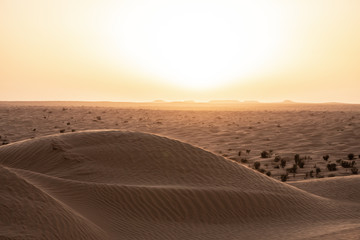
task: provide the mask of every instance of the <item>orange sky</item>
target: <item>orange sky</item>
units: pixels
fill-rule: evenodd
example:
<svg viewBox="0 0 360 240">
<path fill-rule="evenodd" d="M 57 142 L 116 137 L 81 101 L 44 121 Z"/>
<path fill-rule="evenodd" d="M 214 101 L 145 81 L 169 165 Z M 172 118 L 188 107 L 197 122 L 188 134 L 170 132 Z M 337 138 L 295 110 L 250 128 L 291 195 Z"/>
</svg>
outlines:
<svg viewBox="0 0 360 240">
<path fill-rule="evenodd" d="M 79 100 L 102 101 L 151 101 L 156 99 L 205 101 L 215 99 L 257 100 L 262 101 L 280 101 L 287 99 L 304 102 L 339 102 L 360 103 L 360 0 L 320 0 L 306 1 L 266 0 L 250 1 L 202 0 L 180 1 L 150 0 L 102 1 L 98 0 L 58 1 L 43 0 L 39 1 L 1 0 L 0 5 L 0 100 Z"/>
</svg>

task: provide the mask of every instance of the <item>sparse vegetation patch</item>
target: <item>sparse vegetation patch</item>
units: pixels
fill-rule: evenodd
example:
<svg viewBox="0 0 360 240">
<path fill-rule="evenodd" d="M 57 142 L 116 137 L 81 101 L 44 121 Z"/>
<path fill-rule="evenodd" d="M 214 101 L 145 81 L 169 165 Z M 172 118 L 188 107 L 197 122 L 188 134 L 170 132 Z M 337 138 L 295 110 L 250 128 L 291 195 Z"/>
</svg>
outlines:
<svg viewBox="0 0 360 240">
<path fill-rule="evenodd" d="M 270 154 L 271 155 L 268 151 L 262 151 L 261 154 L 261 158 L 270 158 Z"/>
<path fill-rule="evenodd" d="M 336 171 L 337 170 L 336 167 L 337 166 L 336 163 L 328 163 L 327 166 L 328 170 L 331 171 Z"/>
<path fill-rule="evenodd" d="M 283 173 L 280 177 L 280 178 L 282 182 L 286 182 L 287 181 L 289 177 L 288 178 L 288 173 L 284 174 Z"/>
</svg>

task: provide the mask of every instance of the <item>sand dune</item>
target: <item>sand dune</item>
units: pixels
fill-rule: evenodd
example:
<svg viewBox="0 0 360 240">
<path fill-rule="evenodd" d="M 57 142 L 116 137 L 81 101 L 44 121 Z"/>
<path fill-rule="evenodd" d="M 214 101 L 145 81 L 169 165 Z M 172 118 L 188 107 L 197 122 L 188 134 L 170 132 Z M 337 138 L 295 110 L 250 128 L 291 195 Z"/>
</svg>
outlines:
<svg viewBox="0 0 360 240">
<path fill-rule="evenodd" d="M 343 202 L 348 201 L 358 203 L 360 203 L 360 175 L 351 176 L 336 178 L 318 179 L 310 181 L 302 181 L 292 182 L 291 185 L 304 190 L 311 193 L 327 198 L 338 200 Z"/>
<path fill-rule="evenodd" d="M 0 239 L 284 239 L 357 239 L 360 233 L 359 177 L 336 178 L 323 181 L 300 182 L 290 185 L 278 181 L 230 160 L 185 143 L 160 136 L 136 132 L 112 131 L 83 132 L 49 136 L 18 142 L 0 147 Z M 343 200 L 339 195 L 346 196 Z"/>
</svg>

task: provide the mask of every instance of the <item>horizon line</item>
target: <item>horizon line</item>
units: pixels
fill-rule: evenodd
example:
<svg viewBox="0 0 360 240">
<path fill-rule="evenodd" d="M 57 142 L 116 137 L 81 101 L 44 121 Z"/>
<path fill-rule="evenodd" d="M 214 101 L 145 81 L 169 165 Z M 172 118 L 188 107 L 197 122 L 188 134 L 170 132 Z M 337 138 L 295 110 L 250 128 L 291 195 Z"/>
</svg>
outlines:
<svg viewBox="0 0 360 240">
<path fill-rule="evenodd" d="M 117 101 L 111 100 L 0 100 L 1 103 L 11 102 L 15 103 L 16 102 L 20 103 L 23 102 L 35 102 L 39 103 L 44 102 L 70 102 L 77 103 L 81 102 L 96 103 L 131 103 L 135 104 L 139 103 L 139 104 L 143 103 L 162 104 L 176 103 L 193 104 L 198 104 L 196 103 L 203 104 L 203 103 L 214 104 L 218 103 L 225 104 L 250 104 L 248 103 L 255 104 L 274 104 L 278 103 L 284 104 L 288 103 L 289 104 L 360 104 L 360 102 L 347 102 L 335 101 L 313 102 L 306 102 L 289 100 L 289 99 L 278 101 L 272 101 L 250 100 L 224 99 L 212 99 L 204 101 L 194 100 L 189 99 L 187 100 L 172 100 L 157 99 L 153 100 L 144 100 L 140 101 L 122 100 L 115 100 Z"/>
</svg>

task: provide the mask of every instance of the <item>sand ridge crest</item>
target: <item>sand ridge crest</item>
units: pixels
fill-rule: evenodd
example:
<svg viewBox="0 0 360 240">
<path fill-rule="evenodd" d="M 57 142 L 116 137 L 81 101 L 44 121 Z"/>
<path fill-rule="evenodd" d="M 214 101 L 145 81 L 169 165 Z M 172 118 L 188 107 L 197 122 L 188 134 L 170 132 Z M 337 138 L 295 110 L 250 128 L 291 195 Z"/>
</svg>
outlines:
<svg viewBox="0 0 360 240">
<path fill-rule="evenodd" d="M 346 228 L 359 233 L 360 225 L 356 220 L 360 217 L 360 206 L 352 201 L 357 201 L 358 197 L 348 198 L 344 203 L 329 195 L 323 194 L 316 195 L 315 187 L 303 186 L 295 187 L 275 180 L 232 161 L 182 142 L 151 134 L 136 132 L 109 130 L 111 131 L 89 131 L 50 136 L 7 145 L 0 148 L 0 163 L 1 169 L 17 179 L 7 178 L 3 180 L 5 186 L 12 186 L 10 192 L 6 188 L 1 190 L 1 203 L 5 208 L 6 215 L 1 215 L 3 226 L 0 235 L 15 240 L 16 225 L 23 224 L 28 234 L 32 228 L 38 230 L 22 237 L 44 239 L 48 236 L 55 236 L 64 239 L 174 239 L 225 239 L 241 239 L 248 238 L 269 239 L 290 236 L 294 239 L 305 239 L 339 231 L 337 237 L 350 236 Z M 32 199 L 25 201 L 12 193 L 23 192 L 25 187 L 45 199 L 45 205 L 36 214 L 39 220 L 31 226 L 26 222 L 12 217 L 14 205 L 6 198 L 15 199 L 25 214 L 31 213 L 38 201 Z M 63 222 L 69 218 L 79 222 L 72 224 L 68 236 L 66 231 L 55 232 L 53 225 L 54 221 L 45 216 L 55 211 L 60 215 L 55 222 L 59 224 L 58 229 L 67 229 Z M 27 185 L 13 185 L 17 181 L 24 181 Z M 357 178 L 351 178 L 352 183 L 357 184 Z M 53 235 L 40 235 L 45 232 Z M 85 238 L 84 232 L 91 235 Z"/>
</svg>

